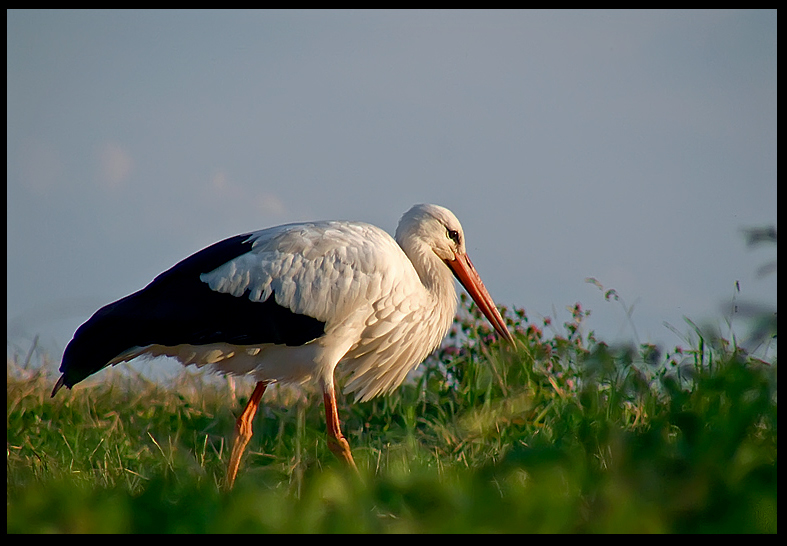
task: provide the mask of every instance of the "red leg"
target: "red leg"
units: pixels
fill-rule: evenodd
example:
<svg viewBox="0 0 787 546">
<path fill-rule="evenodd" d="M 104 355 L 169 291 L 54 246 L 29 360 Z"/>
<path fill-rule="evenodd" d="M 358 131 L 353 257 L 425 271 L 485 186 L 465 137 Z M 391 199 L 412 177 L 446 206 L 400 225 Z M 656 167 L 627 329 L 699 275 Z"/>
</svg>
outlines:
<svg viewBox="0 0 787 546">
<path fill-rule="evenodd" d="M 324 386 L 323 391 L 326 416 L 329 449 L 340 459 L 344 461 L 357 471 L 348 442 L 343 436 L 340 427 L 334 388 L 332 384 Z"/>
<path fill-rule="evenodd" d="M 243 453 L 253 433 L 252 428 L 252 422 L 266 388 L 268 382 L 258 382 L 251 396 L 249 401 L 241 414 L 237 419 L 233 444 L 227 475 L 227 482 L 228 488 L 232 489 L 239 467 Z"/>
</svg>

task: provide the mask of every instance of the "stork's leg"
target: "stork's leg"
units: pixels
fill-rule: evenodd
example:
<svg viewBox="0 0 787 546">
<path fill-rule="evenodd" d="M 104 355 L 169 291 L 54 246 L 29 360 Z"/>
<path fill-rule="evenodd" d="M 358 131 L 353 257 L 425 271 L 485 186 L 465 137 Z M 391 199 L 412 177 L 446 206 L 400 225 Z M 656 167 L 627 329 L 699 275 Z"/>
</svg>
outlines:
<svg viewBox="0 0 787 546">
<path fill-rule="evenodd" d="M 237 419 L 233 444 L 230 460 L 227 473 L 227 485 L 230 490 L 233 486 L 243 453 L 253 433 L 252 428 L 252 422 L 268 383 L 262 382 L 258 382 L 246 406 L 241 414 Z"/>
<path fill-rule="evenodd" d="M 352 467 L 357 473 L 357 468 L 352 456 L 349 444 L 342 434 L 338 414 L 334 388 L 332 384 L 323 385 L 324 400 L 326 416 L 329 448 L 339 459 L 344 461 Z"/>
</svg>

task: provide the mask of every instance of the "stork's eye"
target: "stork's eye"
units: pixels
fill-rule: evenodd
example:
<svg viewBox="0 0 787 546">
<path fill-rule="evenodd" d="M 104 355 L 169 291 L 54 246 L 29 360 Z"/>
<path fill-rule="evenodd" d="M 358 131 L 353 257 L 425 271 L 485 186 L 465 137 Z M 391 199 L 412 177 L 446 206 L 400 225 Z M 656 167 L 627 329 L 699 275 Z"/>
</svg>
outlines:
<svg viewBox="0 0 787 546">
<path fill-rule="evenodd" d="M 451 229 L 447 230 L 447 237 L 453 241 L 454 243 L 458 245 L 460 241 L 460 236 L 458 231 L 456 230 L 449 230 Z"/>
</svg>

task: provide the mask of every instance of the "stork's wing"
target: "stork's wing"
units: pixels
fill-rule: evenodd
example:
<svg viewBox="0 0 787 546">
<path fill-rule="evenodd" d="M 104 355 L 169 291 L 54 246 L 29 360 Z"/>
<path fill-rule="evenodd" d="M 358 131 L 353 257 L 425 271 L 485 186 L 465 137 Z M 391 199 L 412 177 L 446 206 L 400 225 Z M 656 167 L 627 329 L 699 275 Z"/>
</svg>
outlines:
<svg viewBox="0 0 787 546">
<path fill-rule="evenodd" d="M 185 259 L 158 276 L 144 289 L 103 307 L 79 328 L 66 348 L 60 368 L 63 375 L 54 392 L 63 385 L 70 387 L 135 349 L 153 345 L 174 346 L 182 344 L 203 345 L 222 341 L 242 345 L 249 345 L 269 343 L 299 345 L 319 337 L 324 332 L 324 322 L 291 311 L 276 304 L 273 298 L 266 301 L 254 301 L 213 290 L 200 279 L 201 275 L 252 251 L 252 234 L 235 236 L 214 244 Z"/>
</svg>

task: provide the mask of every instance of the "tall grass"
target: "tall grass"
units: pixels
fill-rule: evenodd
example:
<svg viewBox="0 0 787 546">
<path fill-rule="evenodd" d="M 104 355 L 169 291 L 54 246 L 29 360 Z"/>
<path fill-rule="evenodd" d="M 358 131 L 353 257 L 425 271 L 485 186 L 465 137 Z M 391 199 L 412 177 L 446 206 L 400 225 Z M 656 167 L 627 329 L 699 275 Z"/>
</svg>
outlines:
<svg viewBox="0 0 787 546">
<path fill-rule="evenodd" d="M 465 299 L 447 342 L 395 394 L 365 403 L 340 402 L 340 416 L 361 475 L 355 476 L 334 459 L 326 444 L 324 417 L 319 398 L 306 390 L 280 387 L 267 392 L 234 491 L 222 487 L 235 416 L 251 390 L 234 402 L 226 384 L 186 372 L 165 386 L 128 373 L 105 370 L 92 382 L 50 400 L 53 377 L 10 360 L 7 366 L 7 532 L 777 532 L 776 476 L 777 416 L 776 358 L 761 360 L 696 328 L 693 346 L 663 354 L 655 346 L 612 347 L 583 332 L 586 313 L 578 304 L 572 308 L 572 319 L 558 328 L 549 319 L 533 324 L 521 309 L 504 312 L 517 341 L 516 350 L 493 343 L 491 330 Z"/>
</svg>

